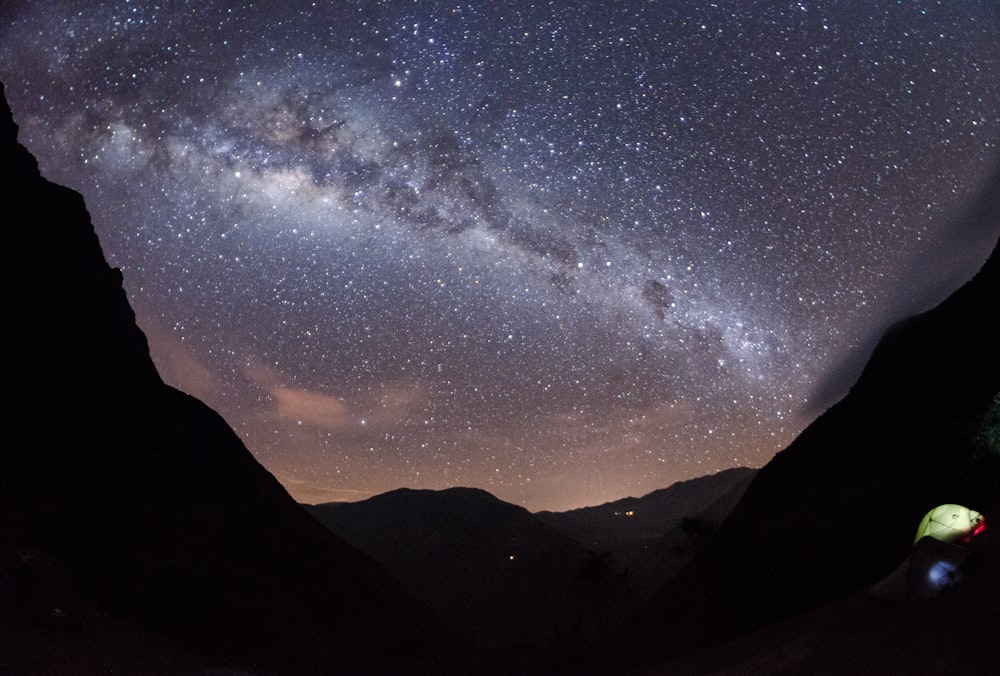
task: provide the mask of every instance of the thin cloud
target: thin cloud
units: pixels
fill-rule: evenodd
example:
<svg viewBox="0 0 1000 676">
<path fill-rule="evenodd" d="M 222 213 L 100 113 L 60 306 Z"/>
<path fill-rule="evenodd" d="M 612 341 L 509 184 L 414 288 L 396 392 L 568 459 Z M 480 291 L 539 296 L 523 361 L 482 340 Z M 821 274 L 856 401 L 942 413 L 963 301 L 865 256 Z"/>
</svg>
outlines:
<svg viewBox="0 0 1000 676">
<path fill-rule="evenodd" d="M 271 388 L 269 393 L 276 405 L 277 416 L 282 420 L 308 424 L 332 431 L 344 429 L 352 423 L 353 417 L 350 407 L 337 397 L 318 392 L 279 386 Z"/>
</svg>

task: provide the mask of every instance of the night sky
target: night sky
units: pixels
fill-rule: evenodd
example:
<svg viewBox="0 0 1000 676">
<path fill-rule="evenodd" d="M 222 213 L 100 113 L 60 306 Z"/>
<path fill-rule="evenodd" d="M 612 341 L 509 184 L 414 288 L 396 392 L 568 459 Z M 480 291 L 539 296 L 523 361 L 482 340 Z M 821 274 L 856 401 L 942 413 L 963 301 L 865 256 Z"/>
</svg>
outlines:
<svg viewBox="0 0 1000 676">
<path fill-rule="evenodd" d="M 129 296 L 164 380 L 205 400 L 226 418 L 257 458 L 301 501 L 357 500 L 396 487 L 476 486 L 531 509 L 564 509 L 646 492 L 735 465 L 761 466 L 846 390 L 881 332 L 890 322 L 939 300 L 978 269 L 998 235 L 964 228 L 960 215 L 1000 159 L 1000 11 L 995 2 L 692 2 L 169 2 L 4 2 L 0 6 L 0 70 L 22 137 L 48 178 L 83 192 L 109 262 L 122 269 Z"/>
</svg>

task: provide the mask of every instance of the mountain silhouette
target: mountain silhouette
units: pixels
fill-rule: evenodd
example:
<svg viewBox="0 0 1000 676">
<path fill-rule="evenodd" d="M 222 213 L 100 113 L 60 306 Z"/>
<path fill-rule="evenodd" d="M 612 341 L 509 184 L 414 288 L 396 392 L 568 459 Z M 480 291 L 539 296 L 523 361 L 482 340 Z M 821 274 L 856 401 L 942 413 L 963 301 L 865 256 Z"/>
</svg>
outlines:
<svg viewBox="0 0 1000 676">
<path fill-rule="evenodd" d="M 237 664 L 289 673 L 381 673 L 447 669 L 432 656 L 448 634 L 423 605 L 405 594 L 383 568 L 323 527 L 294 502 L 274 478 L 260 466 L 221 417 L 199 401 L 161 382 L 122 288 L 122 274 L 107 265 L 80 194 L 43 179 L 34 158 L 17 141 L 17 129 L 5 99 L 0 96 L 0 186 L 3 214 L 3 378 L 9 390 L 2 421 L 6 439 L 0 454 L 0 664 L 1 673 L 105 673 L 131 670 L 141 663 L 150 674 L 183 664 Z M 145 652 L 149 644 L 164 652 L 160 662 Z"/>
<path fill-rule="evenodd" d="M 996 247 L 978 274 L 939 305 L 890 329 L 879 343 L 855 385 L 845 397 L 815 420 L 796 440 L 759 471 L 740 502 L 687 568 L 664 588 L 620 636 L 612 661 L 647 664 L 707 647 L 808 610 L 879 580 L 896 566 L 908 553 L 916 526 L 928 509 L 942 503 L 963 503 L 988 515 L 1000 512 L 1000 455 L 981 446 L 983 418 L 995 414 L 1000 391 L 1000 252 Z M 1000 594 L 995 583 L 984 588 L 991 600 L 969 606 L 971 616 L 948 627 L 925 624 L 920 640 L 970 643 L 1000 629 Z M 1000 172 L 965 215 L 971 228 L 996 227 L 1000 219 Z M 978 634 L 959 636 L 968 626 L 976 626 Z"/>
<path fill-rule="evenodd" d="M 503 660 L 520 653 L 532 654 L 574 643 L 590 645 L 600 640 L 636 601 L 621 582 L 596 554 L 521 507 L 503 502 L 482 489 L 454 488 L 440 491 L 399 489 L 357 503 L 329 503 L 308 508 L 322 523 L 378 561 L 437 612 L 454 620 L 478 646 Z"/>
<path fill-rule="evenodd" d="M 626 582 L 629 588 L 641 598 L 648 599 L 688 562 L 702 539 L 720 523 L 742 496 L 756 470 L 746 468 L 734 468 L 714 474 L 676 483 L 638 498 L 628 497 L 600 505 L 559 512 L 539 512 L 538 518 L 596 552 L 609 552 L 620 569 L 628 570 Z"/>
</svg>

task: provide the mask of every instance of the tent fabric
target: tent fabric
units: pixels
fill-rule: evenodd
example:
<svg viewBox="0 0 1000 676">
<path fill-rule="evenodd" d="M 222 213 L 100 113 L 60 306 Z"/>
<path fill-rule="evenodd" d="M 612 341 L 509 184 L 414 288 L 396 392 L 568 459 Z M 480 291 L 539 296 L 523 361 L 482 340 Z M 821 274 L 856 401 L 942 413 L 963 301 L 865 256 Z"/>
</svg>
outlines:
<svg viewBox="0 0 1000 676">
<path fill-rule="evenodd" d="M 966 548 L 928 536 L 920 539 L 909 555 L 896 570 L 868 590 L 873 596 L 892 601 L 916 601 L 932 598 L 961 582 L 965 565 L 971 554 Z"/>
<path fill-rule="evenodd" d="M 927 513 L 920 522 L 914 541 L 916 543 L 926 536 L 945 542 L 954 543 L 966 543 L 985 528 L 985 520 L 982 514 L 963 506 L 955 504 L 945 504 L 934 508 Z"/>
</svg>

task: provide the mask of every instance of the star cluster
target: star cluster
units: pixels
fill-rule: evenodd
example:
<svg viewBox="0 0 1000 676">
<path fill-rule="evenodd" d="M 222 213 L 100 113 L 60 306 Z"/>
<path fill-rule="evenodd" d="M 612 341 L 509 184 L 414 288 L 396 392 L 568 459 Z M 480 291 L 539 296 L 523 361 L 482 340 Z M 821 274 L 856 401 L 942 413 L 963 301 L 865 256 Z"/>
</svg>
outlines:
<svg viewBox="0 0 1000 676">
<path fill-rule="evenodd" d="M 981 264 L 997 233 L 968 232 L 955 217 L 1000 159 L 1000 12 L 991 3 L 787 2 L 159 2 L 6 2 L 0 12 L 0 71 L 26 143 L 47 175 L 84 193 L 106 254 L 124 273 L 126 286 L 164 378 L 207 401 L 229 421 L 263 463 L 303 502 L 359 498 L 396 487 L 479 486 L 532 509 L 573 507 L 644 492 L 729 466 L 763 464 L 848 386 L 875 335 L 890 322 L 941 297 Z"/>
</svg>

